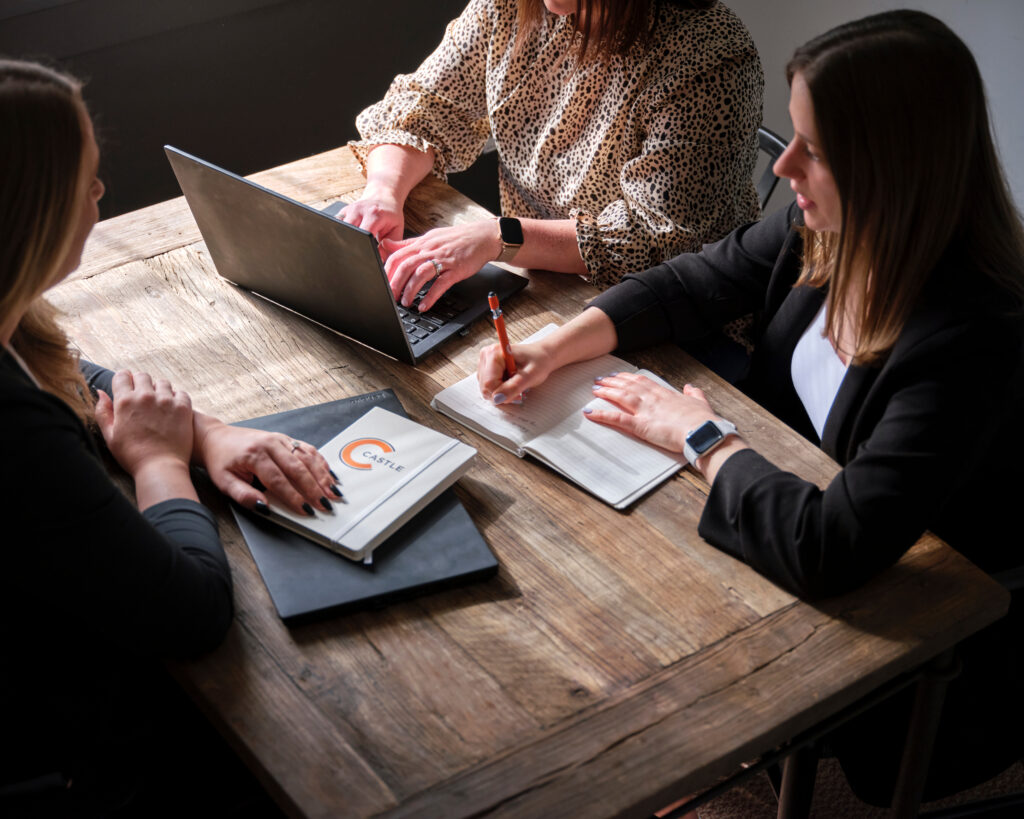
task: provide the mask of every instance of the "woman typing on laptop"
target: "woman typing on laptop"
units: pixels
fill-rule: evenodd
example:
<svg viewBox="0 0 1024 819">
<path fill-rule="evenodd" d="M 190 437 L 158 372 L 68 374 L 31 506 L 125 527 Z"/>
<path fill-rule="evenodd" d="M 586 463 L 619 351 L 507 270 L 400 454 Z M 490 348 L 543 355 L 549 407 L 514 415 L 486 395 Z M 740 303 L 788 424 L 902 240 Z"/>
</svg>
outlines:
<svg viewBox="0 0 1024 819">
<path fill-rule="evenodd" d="M 717 0 L 473 0 L 448 28 L 439 47 L 413 74 L 397 76 L 384 99 L 361 113 L 356 122 L 363 139 L 351 144 L 366 170 L 367 184 L 362 198 L 345 209 L 342 218 L 377 235 L 394 295 L 407 308 L 424 285 L 433 282 L 420 307 L 428 310 L 445 290 L 493 260 L 584 276 L 603 289 L 623 275 L 718 238 L 759 214 L 752 178 L 762 106 L 763 77 L 756 49 L 741 21 Z M 498 151 L 502 218 L 435 229 L 416 239 L 403 240 L 403 207 L 409 191 L 430 172 L 439 177 L 467 168 L 480 154 L 491 137 Z"/>
<path fill-rule="evenodd" d="M 613 405 L 588 417 L 686 456 L 712 485 L 700 525 L 701 536 L 796 594 L 813 597 L 842 593 L 895 563 L 928 528 L 987 571 L 999 573 L 1021 565 L 1020 470 L 1024 455 L 1024 232 L 1002 176 L 989 128 L 982 80 L 970 51 L 945 25 L 924 13 L 904 11 L 880 14 L 836 28 L 798 49 L 788 66 L 794 139 L 774 167 L 798 195 L 793 206 L 705 248 L 631 276 L 596 298 L 581 315 L 536 344 L 511 345 L 517 373 L 506 379 L 497 345 L 482 352 L 478 376 L 483 397 L 500 404 L 530 388 L 538 392 L 553 369 L 615 350 L 621 353 L 666 341 L 686 342 L 754 309 L 760 313 L 755 349 L 743 387 L 753 398 L 835 457 L 843 469 L 824 490 L 767 462 L 713 406 L 714 395 L 689 384 L 679 393 L 632 374 L 598 378 L 594 393 Z M 1024 752 L 1022 602 L 1015 598 L 1008 617 L 960 646 L 964 672 L 950 684 L 925 797 L 934 799 L 997 774 Z M 896 696 L 828 739 L 857 794 L 876 805 L 889 802 L 910 710 L 907 697 Z"/>
<path fill-rule="evenodd" d="M 139 787 L 140 764 L 156 764 L 144 724 L 168 705 L 157 697 L 154 658 L 190 655 L 211 649 L 223 639 L 232 617 L 232 581 L 213 515 L 199 503 L 189 464 L 203 466 L 217 486 L 244 506 L 259 508 L 266 495 L 252 485 L 256 477 L 296 510 L 337 498 L 327 466 L 311 446 L 277 435 L 233 428 L 193 410 L 187 394 L 143 372 L 109 372 L 77 360 L 42 294 L 77 267 L 105 188 L 97 176 L 99 152 L 77 81 L 36 64 L 0 60 L 0 381 L 0 493 L 4 522 L 4 570 L 0 577 L 0 629 L 5 655 L 0 681 L 4 734 L 0 765 L 0 813 L 111 815 Z M 134 480 L 136 505 L 120 492 L 105 471 L 100 443 Z"/>
</svg>

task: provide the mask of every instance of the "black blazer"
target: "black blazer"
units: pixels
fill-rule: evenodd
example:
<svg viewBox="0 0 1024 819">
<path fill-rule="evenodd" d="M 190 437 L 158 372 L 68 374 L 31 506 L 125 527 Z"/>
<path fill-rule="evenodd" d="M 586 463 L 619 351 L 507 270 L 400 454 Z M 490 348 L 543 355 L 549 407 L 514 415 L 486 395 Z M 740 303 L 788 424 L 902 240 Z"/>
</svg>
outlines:
<svg viewBox="0 0 1024 819">
<path fill-rule="evenodd" d="M 1024 523 L 1016 512 L 1024 497 L 1020 468 L 1024 454 L 1024 324 L 1006 313 L 1008 298 L 967 260 L 951 251 L 941 260 L 893 349 L 880 366 L 851 366 L 841 386 L 819 441 L 792 383 L 790 367 L 794 347 L 824 301 L 825 290 L 794 285 L 801 270 L 801 214 L 794 204 L 790 209 L 741 228 L 697 254 L 685 254 L 625 280 L 590 303 L 609 314 L 617 328 L 620 352 L 670 340 L 683 345 L 750 311 L 758 315 L 755 348 L 747 377 L 738 385 L 755 400 L 827 451 L 843 468 L 825 491 L 776 467 L 751 449 L 732 456 L 718 473 L 699 526 L 703 537 L 783 586 L 807 598 L 851 589 L 898 559 L 929 528 L 989 572 L 1024 563 Z"/>
<path fill-rule="evenodd" d="M 918 304 L 890 353 L 879 366 L 848 368 L 819 440 L 793 386 L 790 369 L 794 347 L 825 299 L 825 291 L 795 284 L 801 268 L 801 213 L 794 207 L 739 229 L 721 241 L 628 278 L 590 303 L 608 314 L 616 325 L 620 352 L 670 340 L 683 345 L 753 311 L 757 316 L 756 343 L 746 378 L 738 385 L 759 403 L 820 446 L 843 467 L 825 490 L 775 466 L 753 450 L 738 451 L 723 464 L 712 487 L 698 529 L 705 539 L 802 597 L 828 596 L 854 587 L 894 562 L 929 528 L 990 573 L 1024 563 L 1024 481 L 1020 480 L 1024 453 L 1024 332 L 1021 318 L 1006 315 L 1009 299 L 962 254 L 950 251 L 937 265 Z M 1024 685 L 1024 604 L 1016 594 L 1007 617 L 960 645 L 964 671 L 950 684 L 924 796 L 932 800 L 990 778 L 1024 753 L 1024 707 L 1019 693 Z M 906 693 L 870 710 L 828 738 L 857 796 L 874 804 L 887 805 L 895 781 L 910 703 Z"/>
</svg>

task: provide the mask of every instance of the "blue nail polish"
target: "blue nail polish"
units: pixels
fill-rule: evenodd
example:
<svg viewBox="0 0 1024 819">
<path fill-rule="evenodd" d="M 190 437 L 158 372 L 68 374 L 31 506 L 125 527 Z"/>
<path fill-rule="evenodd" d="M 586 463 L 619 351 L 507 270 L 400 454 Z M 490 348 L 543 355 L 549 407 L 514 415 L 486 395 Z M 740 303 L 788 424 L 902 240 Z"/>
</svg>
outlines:
<svg viewBox="0 0 1024 819">
<path fill-rule="evenodd" d="M 589 407 L 585 407 L 583 410 L 583 413 L 588 415 L 592 413 L 593 409 Z"/>
<path fill-rule="evenodd" d="M 602 385 L 598 384 L 596 384 L 592 386 L 592 391 L 596 391 L 602 388 Z"/>
<path fill-rule="evenodd" d="M 506 399 L 505 394 L 501 393 L 496 393 L 492 398 L 493 404 L 499 404 L 503 403 Z"/>
</svg>

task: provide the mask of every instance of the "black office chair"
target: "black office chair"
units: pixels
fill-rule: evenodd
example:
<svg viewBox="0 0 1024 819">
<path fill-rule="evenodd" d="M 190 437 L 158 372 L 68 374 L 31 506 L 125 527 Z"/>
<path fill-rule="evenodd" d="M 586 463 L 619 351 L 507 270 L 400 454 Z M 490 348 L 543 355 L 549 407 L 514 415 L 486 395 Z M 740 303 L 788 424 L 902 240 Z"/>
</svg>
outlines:
<svg viewBox="0 0 1024 819">
<path fill-rule="evenodd" d="M 780 178 L 774 174 L 773 167 L 775 162 L 787 147 L 787 142 L 774 132 L 762 126 L 758 130 L 759 149 L 769 156 L 767 166 L 756 183 L 756 189 L 762 213 Z"/>
<path fill-rule="evenodd" d="M 691 344 L 686 348 L 695 358 L 731 383 L 735 383 L 745 373 L 752 346 L 751 338 L 753 323 L 753 315 L 734 320 L 711 337 Z M 762 126 L 758 128 L 759 149 L 767 157 L 760 157 L 755 170 L 755 186 L 762 215 L 769 200 L 779 181 L 773 170 L 774 163 L 786 148 L 788 144 L 779 135 Z M 756 170 L 766 158 L 766 166 L 761 171 Z"/>
</svg>

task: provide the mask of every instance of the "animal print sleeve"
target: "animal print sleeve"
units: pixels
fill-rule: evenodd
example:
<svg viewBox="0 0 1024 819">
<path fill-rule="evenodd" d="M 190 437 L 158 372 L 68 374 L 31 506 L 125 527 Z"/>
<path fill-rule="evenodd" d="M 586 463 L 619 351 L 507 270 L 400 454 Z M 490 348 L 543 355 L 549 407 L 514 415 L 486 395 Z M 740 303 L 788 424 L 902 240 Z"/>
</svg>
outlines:
<svg viewBox="0 0 1024 819">
<path fill-rule="evenodd" d="M 434 148 L 436 156 L 432 173 L 445 182 L 448 174 L 468 168 L 481 152 L 490 134 L 485 88 L 487 43 L 493 29 L 492 0 L 472 0 L 459 17 L 448 25 L 441 43 L 413 74 L 396 76 L 383 100 L 367 108 L 358 115 L 356 125 L 362 139 L 349 143 L 365 170 L 365 157 L 373 147 L 382 144 L 407 145 L 422 151 Z"/>
</svg>

